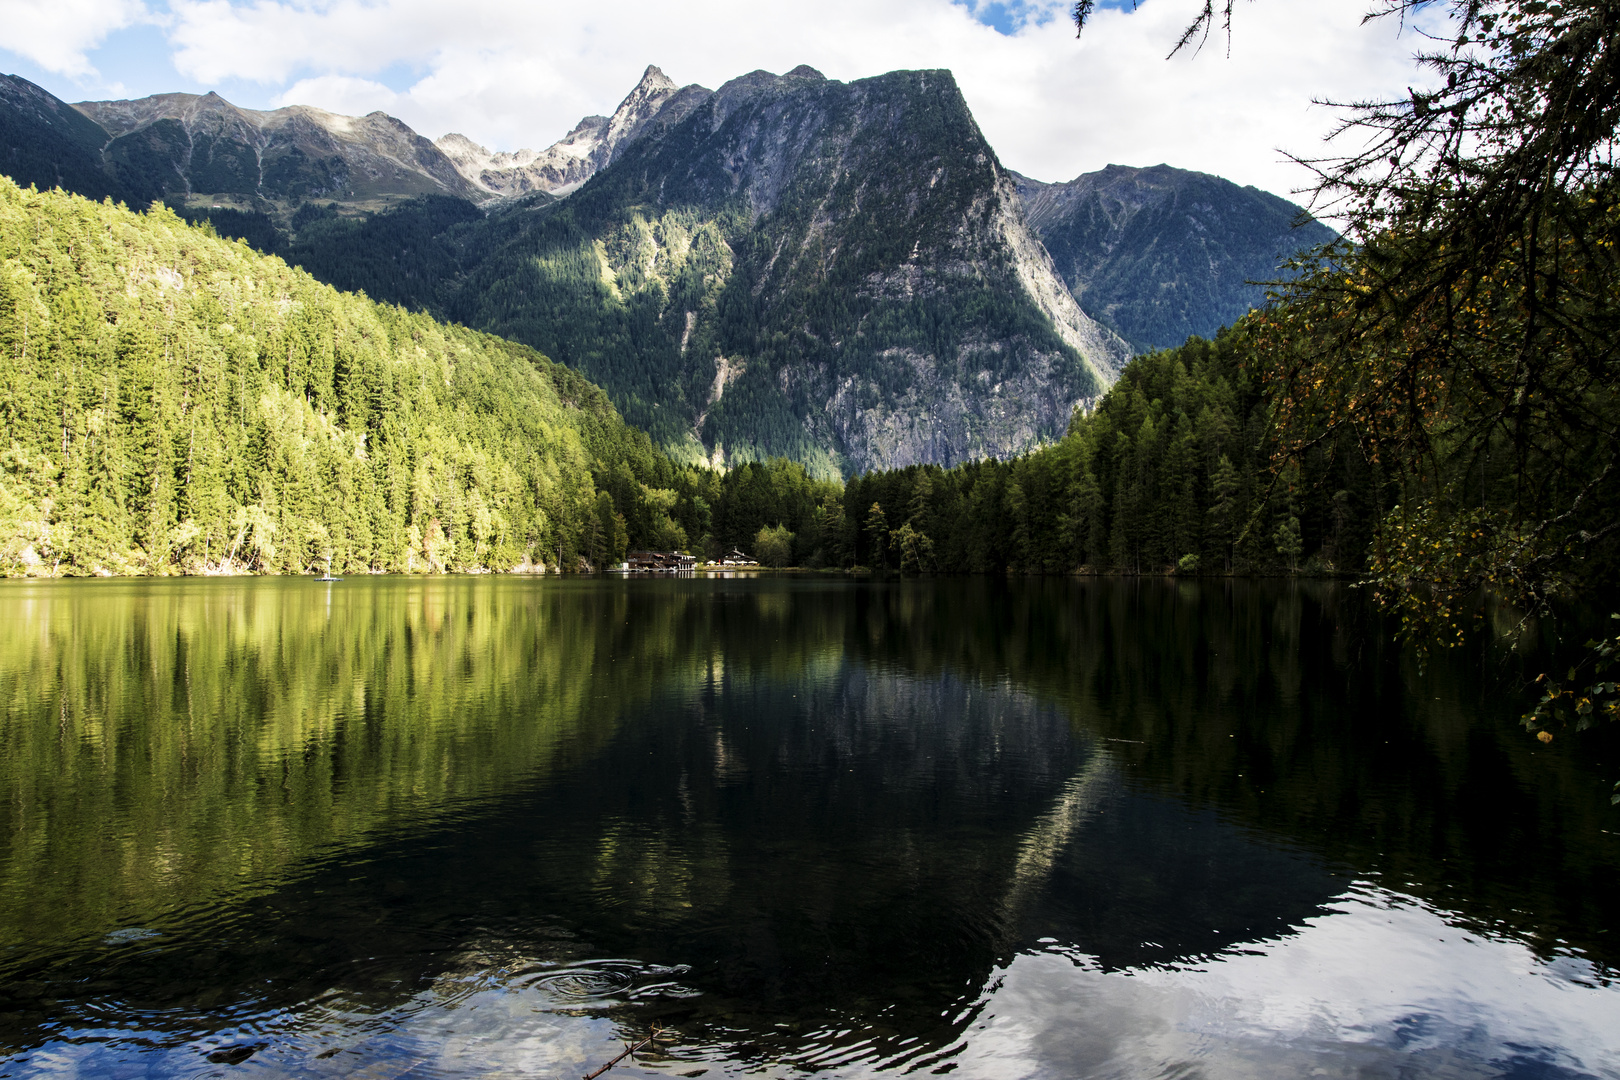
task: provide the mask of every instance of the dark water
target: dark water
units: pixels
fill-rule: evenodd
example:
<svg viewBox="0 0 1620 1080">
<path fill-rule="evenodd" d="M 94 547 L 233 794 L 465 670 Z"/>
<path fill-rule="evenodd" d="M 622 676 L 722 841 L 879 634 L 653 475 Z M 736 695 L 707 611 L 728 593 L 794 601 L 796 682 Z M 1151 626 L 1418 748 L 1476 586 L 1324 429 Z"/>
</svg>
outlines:
<svg viewBox="0 0 1620 1080">
<path fill-rule="evenodd" d="M 1418 669 L 1348 591 L 1311 585 L 959 580 L 887 583 L 780 579 L 572 581 L 477 578 L 5 584 L 0 594 L 0 1076 L 576 1077 L 610 1060 L 628 1037 L 665 1035 L 608 1076 L 948 1073 L 979 1077 L 1620 1077 L 1620 813 L 1607 800 L 1620 764 L 1613 736 L 1535 742 L 1514 724 L 1523 659 L 1485 640 Z"/>
</svg>

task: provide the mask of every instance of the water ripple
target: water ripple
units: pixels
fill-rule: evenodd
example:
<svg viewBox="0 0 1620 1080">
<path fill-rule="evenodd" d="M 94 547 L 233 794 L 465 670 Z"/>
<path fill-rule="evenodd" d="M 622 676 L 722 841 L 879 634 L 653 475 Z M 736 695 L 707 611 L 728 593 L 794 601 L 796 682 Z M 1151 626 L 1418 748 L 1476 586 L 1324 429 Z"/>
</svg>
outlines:
<svg viewBox="0 0 1620 1080">
<path fill-rule="evenodd" d="M 630 960 L 608 959 L 516 972 L 512 984 L 535 990 L 562 1006 L 584 1006 L 609 1004 L 628 998 L 689 996 L 695 992 L 667 980 L 668 976 L 685 972 L 685 967 L 673 968 L 646 964 Z"/>
</svg>

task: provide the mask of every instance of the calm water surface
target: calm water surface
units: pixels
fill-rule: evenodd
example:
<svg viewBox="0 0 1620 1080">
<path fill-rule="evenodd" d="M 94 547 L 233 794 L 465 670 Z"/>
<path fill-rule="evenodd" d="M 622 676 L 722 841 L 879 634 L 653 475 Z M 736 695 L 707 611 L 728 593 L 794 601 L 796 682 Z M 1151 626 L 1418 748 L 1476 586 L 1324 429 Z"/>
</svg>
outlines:
<svg viewBox="0 0 1620 1080">
<path fill-rule="evenodd" d="M 42 583 L 0 587 L 0 1076 L 579 1077 L 653 1029 L 664 1038 L 610 1077 L 934 1073 L 979 1077 L 1620 1077 L 1620 813 L 1607 802 L 1620 761 L 1614 738 L 1535 743 L 1515 725 L 1517 656 L 1481 643 L 1418 669 L 1349 592 L 1318 585 L 958 580 L 887 583 L 784 579 L 574 581 L 477 578 Z"/>
</svg>

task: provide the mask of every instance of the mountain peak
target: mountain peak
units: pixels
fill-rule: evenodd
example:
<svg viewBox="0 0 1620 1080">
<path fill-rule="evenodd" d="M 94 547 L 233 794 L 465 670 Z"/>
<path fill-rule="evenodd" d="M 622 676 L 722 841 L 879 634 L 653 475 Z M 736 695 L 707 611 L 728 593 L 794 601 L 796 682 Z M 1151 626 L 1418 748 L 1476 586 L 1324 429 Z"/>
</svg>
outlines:
<svg viewBox="0 0 1620 1080">
<path fill-rule="evenodd" d="M 640 81 L 621 102 L 610 120 L 610 124 L 622 125 L 627 121 L 634 123 L 633 117 L 644 120 L 657 111 L 657 107 L 677 90 L 676 84 L 655 65 L 649 65 Z"/>
<path fill-rule="evenodd" d="M 636 88 L 637 91 L 674 90 L 676 85 L 658 66 L 649 64 Z"/>
<path fill-rule="evenodd" d="M 461 133 L 451 132 L 436 140 L 435 144 L 442 150 L 448 153 L 453 149 L 458 151 L 484 154 L 488 153 L 487 149 Z"/>
<path fill-rule="evenodd" d="M 643 133 L 671 102 L 685 97 L 690 99 L 707 97 L 709 92 L 696 87 L 688 87 L 684 92 L 655 65 L 649 65 L 641 81 L 620 104 L 608 121 L 595 156 L 597 169 L 603 167 L 614 159 L 623 147 Z M 689 99 L 687 112 L 696 101 Z"/>
<path fill-rule="evenodd" d="M 947 464 L 1013 453 L 1063 432 L 1074 406 L 1110 385 L 1130 350 L 1081 311 L 1022 219 L 1015 193 L 947 71 L 905 71 L 844 83 L 800 67 L 780 76 L 760 69 L 730 80 L 712 94 L 689 87 L 673 93 L 576 196 L 576 213 L 543 219 L 501 209 L 487 219 L 490 236 L 523 229 L 522 255 L 496 254 L 478 269 L 462 320 L 516 337 L 597 374 L 625 416 L 684 459 L 731 463 L 790 455 L 819 476 L 932 461 Z M 537 266 L 548 297 L 559 298 L 543 323 L 482 300 L 500 281 L 531 281 Z M 733 296 L 755 313 L 746 322 L 722 316 Z M 682 387 L 681 397 L 648 395 L 643 385 Z M 634 338 L 618 330 L 643 313 L 649 318 Z M 615 132 L 632 111 L 627 105 L 612 118 Z M 682 117 L 683 99 L 707 95 Z M 611 299 L 599 297 L 600 282 L 612 283 Z"/>
<path fill-rule="evenodd" d="M 461 175 L 487 193 L 517 197 L 536 190 L 558 197 L 567 196 L 612 160 L 624 146 L 638 138 L 654 121 L 683 117 L 711 92 L 697 86 L 679 87 L 657 66 L 649 64 L 640 80 L 609 117 L 585 116 L 568 134 L 544 150 L 525 149 L 493 153 L 455 132 L 438 139 L 435 145 L 451 159 Z"/>
<path fill-rule="evenodd" d="M 786 73 L 783 78 L 807 78 L 826 82 L 826 76 L 815 68 L 802 63 Z"/>
</svg>

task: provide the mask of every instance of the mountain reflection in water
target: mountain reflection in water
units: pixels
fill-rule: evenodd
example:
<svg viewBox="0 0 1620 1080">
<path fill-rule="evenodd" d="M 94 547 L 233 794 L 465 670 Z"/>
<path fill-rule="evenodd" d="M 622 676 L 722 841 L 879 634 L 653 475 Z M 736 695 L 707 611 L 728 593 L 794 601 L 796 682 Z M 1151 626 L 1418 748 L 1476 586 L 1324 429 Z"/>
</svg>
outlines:
<svg viewBox="0 0 1620 1080">
<path fill-rule="evenodd" d="M 1095 581 L 811 581 L 772 578 L 643 582 L 486 579 L 11 584 L 1 589 L 0 866 L 0 1075 L 577 1076 L 616 1055 L 620 1039 L 663 1027 L 667 1040 L 610 1076 L 939 1070 L 972 1076 L 1620 1076 L 1615 813 L 1606 804 L 1614 741 L 1534 743 L 1514 725 L 1510 657 L 1484 643 L 1418 671 L 1351 596 L 1328 586 Z"/>
</svg>

